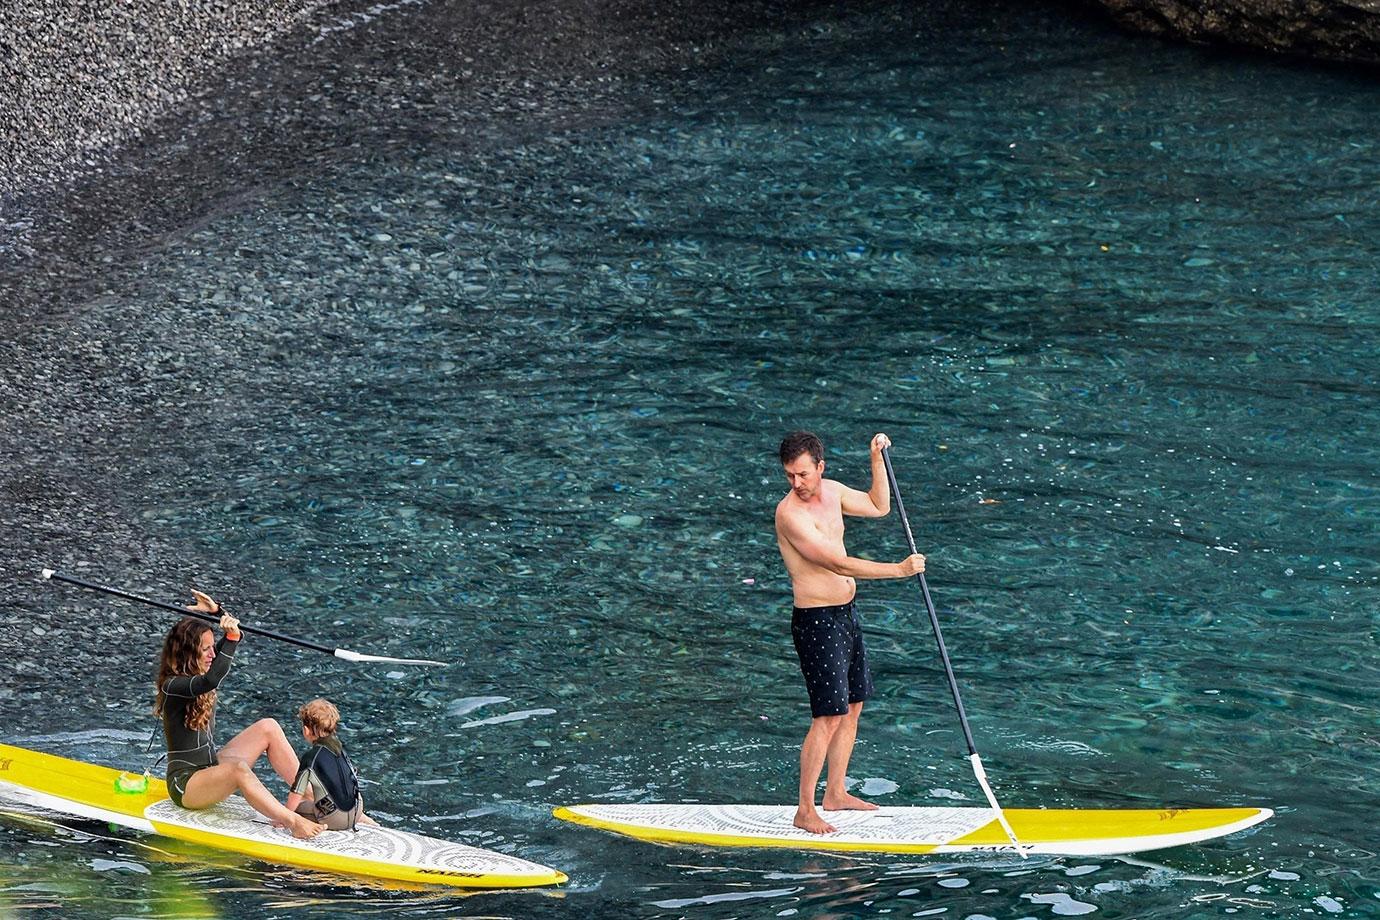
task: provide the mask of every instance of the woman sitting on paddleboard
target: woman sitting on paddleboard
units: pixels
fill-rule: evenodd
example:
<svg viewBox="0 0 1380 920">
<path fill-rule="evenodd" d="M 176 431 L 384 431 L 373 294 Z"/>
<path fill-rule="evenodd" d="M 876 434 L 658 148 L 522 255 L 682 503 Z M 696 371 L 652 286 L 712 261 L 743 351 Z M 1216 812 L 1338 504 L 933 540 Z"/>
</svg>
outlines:
<svg viewBox="0 0 1380 920">
<path fill-rule="evenodd" d="M 326 828 L 287 809 L 271 794 L 254 773 L 251 766 L 266 752 L 274 771 L 290 784 L 298 773 L 298 757 L 275 719 L 260 719 L 217 751 L 214 741 L 216 690 L 227 673 L 241 637 L 237 619 L 223 612 L 218 604 L 205 593 L 193 591 L 197 601 L 189 610 L 221 615 L 220 627 L 226 635 L 214 645 L 212 628 L 200 619 L 184 618 L 169 631 L 163 646 L 157 674 L 155 714 L 162 717 L 168 753 L 166 785 L 174 804 L 194 810 L 212 806 L 237 791 L 261 814 L 290 829 L 294 836 L 309 839 Z"/>
</svg>

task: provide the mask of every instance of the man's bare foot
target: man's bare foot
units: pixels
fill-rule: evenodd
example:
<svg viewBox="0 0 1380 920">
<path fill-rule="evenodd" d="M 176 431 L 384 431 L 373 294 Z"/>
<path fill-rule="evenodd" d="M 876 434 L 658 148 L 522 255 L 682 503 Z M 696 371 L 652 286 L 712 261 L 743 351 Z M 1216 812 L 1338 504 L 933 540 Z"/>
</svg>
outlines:
<svg viewBox="0 0 1380 920">
<path fill-rule="evenodd" d="M 863 800 L 845 792 L 838 796 L 832 796 L 826 793 L 822 802 L 822 808 L 827 811 L 850 810 L 870 811 L 879 809 L 877 805 Z"/>
<path fill-rule="evenodd" d="M 358 819 L 358 823 L 360 824 L 372 826 L 379 826 L 377 822 L 369 816 L 367 814 L 361 813 Z"/>
<path fill-rule="evenodd" d="M 295 820 L 291 824 L 290 828 L 294 837 L 300 839 L 308 839 L 312 838 L 326 830 L 325 826 L 309 820 L 301 816 L 295 816 Z"/>
<path fill-rule="evenodd" d="M 836 828 L 825 820 L 811 807 L 809 810 L 799 809 L 794 819 L 793 826 L 814 834 L 826 834 L 836 832 Z"/>
</svg>

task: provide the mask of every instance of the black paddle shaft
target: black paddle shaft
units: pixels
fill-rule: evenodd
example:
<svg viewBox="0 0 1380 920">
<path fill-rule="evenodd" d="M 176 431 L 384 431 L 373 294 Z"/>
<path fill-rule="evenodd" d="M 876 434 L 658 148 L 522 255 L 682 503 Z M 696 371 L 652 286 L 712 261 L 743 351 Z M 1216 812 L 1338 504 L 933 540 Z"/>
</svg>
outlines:
<svg viewBox="0 0 1380 920">
<path fill-rule="evenodd" d="M 165 610 L 185 616 L 199 619 L 212 624 L 219 624 L 220 615 L 194 610 L 145 597 L 59 573 L 54 571 L 48 574 L 49 578 Z M 267 629 L 239 624 L 240 631 L 284 642 L 308 649 L 335 655 L 336 649 L 279 633 Z"/>
<path fill-rule="evenodd" d="M 956 679 L 942 634 L 935 607 L 932 601 L 925 577 L 922 571 L 916 577 L 936 640 L 951 693 L 958 713 L 969 754 L 977 755 L 976 749 Z M 891 492 L 896 504 L 910 550 L 913 555 L 918 552 L 896 479 L 889 453 L 889 448 L 883 448 L 881 452 Z"/>
</svg>

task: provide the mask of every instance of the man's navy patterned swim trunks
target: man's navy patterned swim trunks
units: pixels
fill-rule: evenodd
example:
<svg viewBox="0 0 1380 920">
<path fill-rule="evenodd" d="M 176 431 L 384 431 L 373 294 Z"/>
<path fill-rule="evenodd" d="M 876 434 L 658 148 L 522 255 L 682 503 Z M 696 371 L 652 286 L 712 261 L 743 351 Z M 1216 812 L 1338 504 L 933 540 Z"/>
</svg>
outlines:
<svg viewBox="0 0 1380 920">
<path fill-rule="evenodd" d="M 847 714 L 850 704 L 865 701 L 872 695 L 873 686 L 867 662 L 860 622 L 853 602 L 841 605 L 792 609 L 792 636 L 807 687 L 813 717 Z"/>
</svg>

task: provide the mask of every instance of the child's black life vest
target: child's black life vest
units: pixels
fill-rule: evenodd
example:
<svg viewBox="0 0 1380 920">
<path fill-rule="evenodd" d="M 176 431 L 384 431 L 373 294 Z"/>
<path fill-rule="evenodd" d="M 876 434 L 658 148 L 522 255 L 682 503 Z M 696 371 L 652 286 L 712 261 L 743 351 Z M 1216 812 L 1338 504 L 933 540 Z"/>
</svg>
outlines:
<svg viewBox="0 0 1380 920">
<path fill-rule="evenodd" d="M 318 742 L 312 746 L 301 763 L 300 770 L 311 769 L 325 789 L 312 788 L 317 795 L 313 804 L 322 816 L 331 814 L 338 810 L 349 812 L 355 810 L 359 800 L 359 786 L 357 773 L 342 746 L 337 742 L 338 754 L 326 745 Z M 356 819 L 352 817 L 350 829 L 354 829 Z"/>
</svg>

